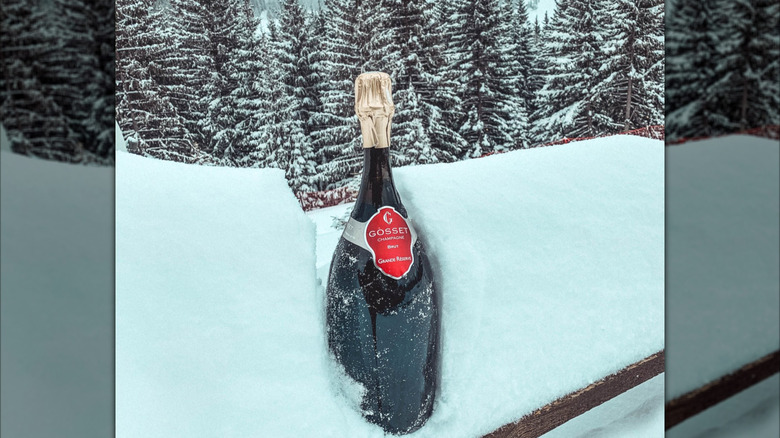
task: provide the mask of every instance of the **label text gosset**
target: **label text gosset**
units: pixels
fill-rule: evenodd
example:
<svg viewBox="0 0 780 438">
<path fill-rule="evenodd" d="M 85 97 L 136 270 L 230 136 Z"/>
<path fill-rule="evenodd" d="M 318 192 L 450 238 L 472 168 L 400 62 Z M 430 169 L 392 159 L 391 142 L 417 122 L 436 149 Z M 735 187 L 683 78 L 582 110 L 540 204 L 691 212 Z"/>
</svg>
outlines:
<svg viewBox="0 0 780 438">
<path fill-rule="evenodd" d="M 396 279 L 400 279 L 409 272 L 414 261 L 412 250 L 413 242 L 412 230 L 404 217 L 392 207 L 382 207 L 369 220 L 366 224 L 365 235 L 365 241 L 373 256 L 375 266 L 386 275 Z"/>
<path fill-rule="evenodd" d="M 372 230 L 368 232 L 368 236 L 372 238 L 377 236 L 394 235 L 402 235 L 409 234 L 409 227 L 394 227 L 392 228 L 387 228 L 375 230 L 376 231 Z"/>
</svg>

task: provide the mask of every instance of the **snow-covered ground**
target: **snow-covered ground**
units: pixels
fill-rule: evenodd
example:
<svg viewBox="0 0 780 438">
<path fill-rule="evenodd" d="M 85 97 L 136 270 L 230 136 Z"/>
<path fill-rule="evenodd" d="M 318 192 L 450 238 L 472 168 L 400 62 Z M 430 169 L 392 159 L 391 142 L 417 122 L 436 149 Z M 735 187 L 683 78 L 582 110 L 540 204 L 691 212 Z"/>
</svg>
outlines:
<svg viewBox="0 0 780 438">
<path fill-rule="evenodd" d="M 441 393 L 430 421 L 414 437 L 477 437 L 663 348 L 663 143 L 637 137 L 614 138 L 511 153 L 460 163 L 396 169 L 396 179 L 403 198 L 432 255 L 443 297 L 443 361 Z M 248 436 L 261 432 L 269 436 L 383 436 L 378 428 L 365 422 L 336 392 L 324 337 L 324 274 L 339 231 L 330 227 L 331 215 L 342 216 L 346 205 L 310 214 L 314 224 L 301 212 L 280 171 L 190 166 L 117 153 L 117 436 Z M 659 378 L 642 389 L 659 397 L 663 389 Z M 660 427 L 657 421 L 650 421 L 650 430 Z"/>
<path fill-rule="evenodd" d="M 710 382 L 780 348 L 780 262 L 778 252 L 780 237 L 780 178 L 778 171 L 780 148 L 778 141 L 748 136 L 728 136 L 719 138 L 687 143 L 667 149 L 666 171 L 667 197 L 667 293 L 667 346 L 666 353 L 667 387 L 666 398 L 670 400 Z"/>
<path fill-rule="evenodd" d="M 1 369 L 0 435 L 10 438 L 55 436 L 66 438 L 104 437 L 113 435 L 113 264 L 113 193 L 114 169 L 66 164 L 21 156 L 7 151 L 7 139 L 2 137 L 3 150 L 0 154 L 0 299 Z"/>
<path fill-rule="evenodd" d="M 227 436 L 288 436 L 296 430 L 317 430 L 334 436 L 340 425 L 332 416 L 340 416 L 328 382 L 321 311 L 322 295 L 318 293 L 314 268 L 314 225 L 304 215 L 284 179 L 283 171 L 194 166 L 157 160 L 117 152 L 116 271 L 116 437 Z"/>
</svg>

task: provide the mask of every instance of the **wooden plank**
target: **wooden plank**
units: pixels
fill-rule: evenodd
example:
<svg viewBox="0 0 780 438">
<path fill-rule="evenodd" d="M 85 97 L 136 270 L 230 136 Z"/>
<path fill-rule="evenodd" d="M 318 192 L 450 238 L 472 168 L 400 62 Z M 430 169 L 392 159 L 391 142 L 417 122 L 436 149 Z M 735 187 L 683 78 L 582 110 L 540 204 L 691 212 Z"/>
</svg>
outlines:
<svg viewBox="0 0 780 438">
<path fill-rule="evenodd" d="M 666 404 L 665 411 L 665 428 L 668 429 L 716 404 L 769 377 L 780 371 L 780 350 L 745 365 L 736 371 L 720 378 L 704 386 L 678 397 Z"/>
<path fill-rule="evenodd" d="M 539 436 L 628 390 L 663 372 L 665 360 L 664 351 L 660 351 L 588 386 L 558 399 L 524 416 L 517 422 L 508 424 L 485 436 L 484 438 L 534 438 Z"/>
</svg>

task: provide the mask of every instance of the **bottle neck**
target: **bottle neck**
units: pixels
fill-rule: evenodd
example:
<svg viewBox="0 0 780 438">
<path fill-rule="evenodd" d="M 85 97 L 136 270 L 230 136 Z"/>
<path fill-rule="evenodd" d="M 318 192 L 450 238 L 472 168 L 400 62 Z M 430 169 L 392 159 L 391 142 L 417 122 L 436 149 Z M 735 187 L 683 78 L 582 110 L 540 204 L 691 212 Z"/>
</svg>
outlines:
<svg viewBox="0 0 780 438">
<path fill-rule="evenodd" d="M 404 215 L 406 214 L 394 185 L 390 163 L 390 153 L 389 148 L 364 148 L 364 164 L 360 188 L 352 215 L 355 219 L 363 221 L 368 220 L 381 206 L 393 206 Z"/>
</svg>

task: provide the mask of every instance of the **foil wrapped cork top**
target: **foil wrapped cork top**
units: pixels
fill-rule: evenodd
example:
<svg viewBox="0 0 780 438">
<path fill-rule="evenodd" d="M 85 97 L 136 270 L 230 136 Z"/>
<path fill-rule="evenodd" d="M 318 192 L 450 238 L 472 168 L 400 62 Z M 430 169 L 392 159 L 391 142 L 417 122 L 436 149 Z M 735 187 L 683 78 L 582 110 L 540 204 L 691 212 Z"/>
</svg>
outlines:
<svg viewBox="0 0 780 438">
<path fill-rule="evenodd" d="M 367 72 L 358 76 L 355 81 L 355 108 L 360 124 L 364 148 L 389 148 L 391 120 L 395 109 L 392 99 L 391 80 L 388 74 L 381 72 Z"/>
</svg>

